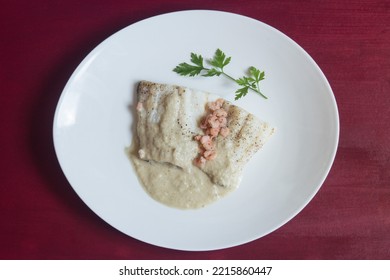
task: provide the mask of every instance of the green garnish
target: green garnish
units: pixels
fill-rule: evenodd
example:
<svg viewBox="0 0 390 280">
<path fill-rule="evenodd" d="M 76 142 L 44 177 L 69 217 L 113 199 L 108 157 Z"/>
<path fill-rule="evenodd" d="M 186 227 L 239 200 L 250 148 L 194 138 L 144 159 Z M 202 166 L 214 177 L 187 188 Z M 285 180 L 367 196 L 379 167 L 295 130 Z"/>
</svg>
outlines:
<svg viewBox="0 0 390 280">
<path fill-rule="evenodd" d="M 263 98 L 268 99 L 264 94 L 260 92 L 259 86 L 259 82 L 265 78 L 265 73 L 253 66 L 249 67 L 248 71 L 248 75 L 240 78 L 236 79 L 231 76 L 224 71 L 224 67 L 230 63 L 232 57 L 226 57 L 225 53 L 218 49 L 217 49 L 214 55 L 213 59 L 207 61 L 212 67 L 209 68 L 204 66 L 204 60 L 202 56 L 191 52 L 191 62 L 194 64 L 189 64 L 185 62 L 181 63 L 172 70 L 182 76 L 192 76 L 201 75 L 205 77 L 219 76 L 222 75 L 238 84 L 241 87 L 235 91 L 235 101 L 243 97 L 251 90 L 257 93 L 263 97 Z"/>
</svg>

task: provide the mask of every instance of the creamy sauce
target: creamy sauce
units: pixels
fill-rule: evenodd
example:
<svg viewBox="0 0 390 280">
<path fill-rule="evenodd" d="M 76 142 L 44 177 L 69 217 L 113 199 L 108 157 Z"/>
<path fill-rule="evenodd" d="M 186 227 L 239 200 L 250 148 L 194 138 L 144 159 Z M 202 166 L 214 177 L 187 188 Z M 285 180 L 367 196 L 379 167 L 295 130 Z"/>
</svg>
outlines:
<svg viewBox="0 0 390 280">
<path fill-rule="evenodd" d="M 133 148 L 129 150 L 129 155 L 139 179 L 147 193 L 156 200 L 169 206 L 184 209 L 201 208 L 219 199 L 234 190 L 238 184 L 238 180 L 234 180 L 234 173 L 231 177 L 235 184 L 228 187 L 219 185 L 212 181 L 211 177 L 193 163 L 199 152 L 199 143 L 194 140 L 194 136 L 202 132 L 199 126 L 200 119 L 204 116 L 206 101 L 204 96 L 193 93 L 185 92 L 179 88 L 167 95 L 147 98 L 141 106 L 137 106 L 138 113 L 137 132 L 133 141 Z M 229 149 L 218 151 L 218 157 L 226 160 Z M 225 168 L 216 164 L 216 168 Z"/>
<path fill-rule="evenodd" d="M 135 154 L 130 154 L 134 167 L 143 186 L 147 193 L 154 199 L 168 206 L 183 209 L 193 209 L 203 207 L 217 200 L 233 190 L 234 189 L 222 187 L 212 183 L 210 179 L 205 173 L 195 166 L 186 170 L 177 167 L 166 163 L 160 163 L 152 161 L 148 162 L 140 159 Z"/>
</svg>

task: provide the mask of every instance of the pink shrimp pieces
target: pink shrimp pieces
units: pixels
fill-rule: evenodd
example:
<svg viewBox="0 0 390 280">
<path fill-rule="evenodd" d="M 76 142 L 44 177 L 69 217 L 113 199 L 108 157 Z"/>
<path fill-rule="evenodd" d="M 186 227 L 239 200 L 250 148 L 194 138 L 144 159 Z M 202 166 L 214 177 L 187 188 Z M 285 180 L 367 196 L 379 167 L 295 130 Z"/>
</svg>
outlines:
<svg viewBox="0 0 390 280">
<path fill-rule="evenodd" d="M 200 128 L 204 131 L 204 135 L 197 135 L 194 139 L 199 142 L 200 152 L 198 158 L 195 159 L 195 164 L 198 166 L 202 166 L 209 160 L 215 159 L 217 155 L 216 150 L 214 139 L 219 135 L 226 137 L 229 133 L 229 129 L 227 126 L 227 112 L 222 108 L 224 101 L 223 99 L 217 99 L 216 101 L 208 103 L 209 113 L 203 119 L 200 124 Z"/>
</svg>

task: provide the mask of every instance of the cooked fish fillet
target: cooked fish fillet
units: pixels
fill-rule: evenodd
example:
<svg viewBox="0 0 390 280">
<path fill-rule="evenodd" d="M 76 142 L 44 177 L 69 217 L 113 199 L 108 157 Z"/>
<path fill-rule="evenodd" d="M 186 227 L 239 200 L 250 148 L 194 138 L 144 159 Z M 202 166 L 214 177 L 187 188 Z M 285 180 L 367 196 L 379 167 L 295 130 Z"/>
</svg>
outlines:
<svg viewBox="0 0 390 280">
<path fill-rule="evenodd" d="M 206 106 L 208 102 L 221 98 L 212 94 L 180 86 L 154 83 L 146 81 L 141 81 L 138 87 L 138 104 L 137 108 L 138 116 L 137 128 L 138 146 L 138 154 L 140 159 L 173 165 L 184 170 L 188 170 L 194 167 L 194 160 L 199 152 L 198 142 L 194 140 L 194 136 L 204 133 L 199 127 L 199 123 L 206 113 Z M 204 165 L 198 167 L 206 174 L 214 184 L 224 187 L 231 188 L 236 188 L 241 179 L 242 170 L 251 157 L 262 147 L 274 130 L 269 124 L 260 120 L 252 114 L 225 100 L 223 107 L 228 113 L 227 123 L 230 133 L 225 137 L 218 136 L 215 143 L 217 156 L 214 160 L 207 161 Z"/>
</svg>

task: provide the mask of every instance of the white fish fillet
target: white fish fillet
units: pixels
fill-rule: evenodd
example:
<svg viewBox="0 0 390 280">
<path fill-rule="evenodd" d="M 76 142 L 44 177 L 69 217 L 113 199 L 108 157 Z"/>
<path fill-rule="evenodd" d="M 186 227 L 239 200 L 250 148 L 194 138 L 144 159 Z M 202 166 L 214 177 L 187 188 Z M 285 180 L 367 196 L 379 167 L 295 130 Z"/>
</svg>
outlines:
<svg viewBox="0 0 390 280">
<path fill-rule="evenodd" d="M 138 100 L 142 105 L 142 109 L 138 110 L 137 133 L 140 159 L 171 164 L 183 169 L 193 168 L 193 163 L 199 152 L 198 142 L 193 139 L 195 135 L 204 134 L 199 127 L 200 120 L 205 116 L 207 103 L 221 98 L 216 95 L 179 86 L 142 81 L 138 87 Z M 249 160 L 264 144 L 274 131 L 273 127 L 241 108 L 225 101 L 223 108 L 228 112 L 227 123 L 230 133 L 226 138 L 218 136 L 216 142 L 217 157 L 207 162 L 204 166 L 200 167 L 207 175 L 214 184 L 224 187 L 234 188 L 238 186 L 244 166 Z"/>
</svg>

